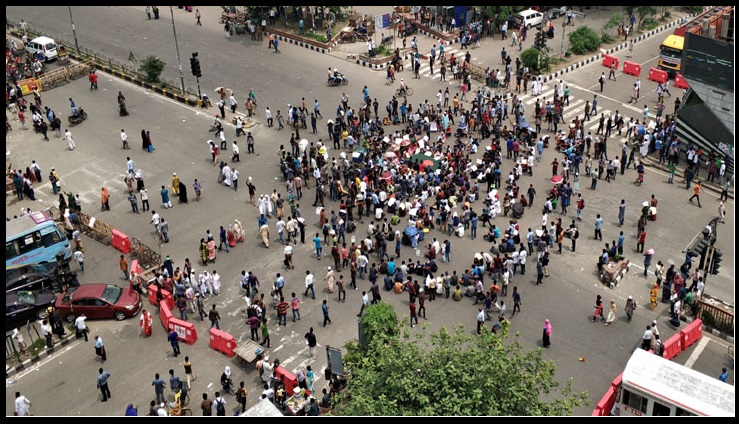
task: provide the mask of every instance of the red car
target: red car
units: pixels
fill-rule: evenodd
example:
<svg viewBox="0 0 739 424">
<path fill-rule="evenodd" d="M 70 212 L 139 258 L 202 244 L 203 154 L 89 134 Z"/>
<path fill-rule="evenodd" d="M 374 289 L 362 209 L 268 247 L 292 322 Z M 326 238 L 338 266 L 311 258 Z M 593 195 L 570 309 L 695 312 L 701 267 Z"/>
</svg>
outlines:
<svg viewBox="0 0 739 424">
<path fill-rule="evenodd" d="M 83 314 L 90 319 L 100 319 L 113 318 L 119 321 L 136 315 L 142 307 L 140 296 L 138 292 L 107 284 L 87 284 L 71 288 L 56 299 L 55 306 L 58 310 L 62 318 L 71 323 L 75 320 L 76 316 Z"/>
</svg>

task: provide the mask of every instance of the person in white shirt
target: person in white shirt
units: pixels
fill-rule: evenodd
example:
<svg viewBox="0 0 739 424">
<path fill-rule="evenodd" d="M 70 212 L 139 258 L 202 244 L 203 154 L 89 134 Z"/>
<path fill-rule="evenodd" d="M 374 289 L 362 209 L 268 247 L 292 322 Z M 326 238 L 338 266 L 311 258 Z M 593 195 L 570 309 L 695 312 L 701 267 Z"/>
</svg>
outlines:
<svg viewBox="0 0 739 424">
<path fill-rule="evenodd" d="M 85 323 L 86 317 L 84 314 L 80 314 L 75 320 L 74 324 L 76 329 L 77 337 L 82 337 L 83 334 L 85 339 L 86 343 L 88 340 L 88 330 Z"/>
<path fill-rule="evenodd" d="M 130 149 L 130 147 L 128 141 L 128 137 L 124 130 L 125 129 L 121 129 L 121 137 L 123 145 L 122 148 L 125 149 Z M 133 171 L 133 167 L 128 168 L 132 171 Z"/>
<path fill-rule="evenodd" d="M 356 317 L 362 317 L 363 312 L 366 307 L 367 307 L 369 303 L 369 299 L 368 295 L 366 291 L 362 291 L 362 304 L 359 312 Z"/>
<path fill-rule="evenodd" d="M 75 261 L 79 264 L 81 272 L 84 273 L 84 255 L 82 251 L 77 249 L 74 253 L 74 257 Z"/>
<path fill-rule="evenodd" d="M 284 238 L 284 231 L 286 227 L 286 224 L 282 217 L 280 217 L 276 224 L 276 228 L 279 236 L 280 243 L 284 244 L 285 243 Z"/>
<path fill-rule="evenodd" d="M 304 296 L 307 296 L 310 290 L 312 299 L 315 299 L 315 294 L 314 283 L 315 279 L 313 274 L 311 274 L 309 270 L 306 270 L 305 285 L 305 291 Z"/>
<path fill-rule="evenodd" d="M 221 285 L 220 276 L 216 271 L 217 270 L 213 270 L 213 272 L 211 276 L 212 280 L 213 289 L 215 293 L 215 295 L 220 295 L 220 289 Z"/>
<path fill-rule="evenodd" d="M 159 232 L 159 225 L 161 221 L 160 215 L 154 211 L 152 211 L 152 218 L 150 222 L 151 223 L 155 226 L 155 230 L 158 234 Z"/>
<path fill-rule="evenodd" d="M 30 416 L 30 410 L 31 402 L 24 396 L 19 392 L 15 392 L 15 416 Z"/>
</svg>

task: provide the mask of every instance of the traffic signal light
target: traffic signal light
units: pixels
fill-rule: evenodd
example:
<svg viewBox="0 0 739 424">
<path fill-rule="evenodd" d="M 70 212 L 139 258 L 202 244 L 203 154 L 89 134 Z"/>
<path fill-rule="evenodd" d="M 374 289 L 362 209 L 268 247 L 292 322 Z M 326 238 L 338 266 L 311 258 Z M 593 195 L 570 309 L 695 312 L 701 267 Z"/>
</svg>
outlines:
<svg viewBox="0 0 739 424">
<path fill-rule="evenodd" d="M 698 257 L 700 258 L 699 265 L 699 269 L 703 269 L 708 246 L 708 242 L 704 239 L 705 240 L 699 240 L 695 245 L 688 253 L 689 256 L 694 258 Z"/>
<path fill-rule="evenodd" d="M 190 61 L 192 74 L 197 77 L 202 77 L 202 73 L 201 71 L 199 59 L 197 58 L 198 54 L 197 52 L 193 52 Z"/>
<path fill-rule="evenodd" d="M 722 259 L 723 253 L 718 249 L 714 249 L 712 261 L 712 265 L 711 272 L 713 275 L 717 275 L 720 267 L 720 263 Z"/>
<path fill-rule="evenodd" d="M 540 49 L 539 48 L 541 47 L 542 39 L 542 34 L 539 30 L 539 32 L 536 32 L 535 37 L 534 44 L 534 48 Z"/>
<path fill-rule="evenodd" d="M 546 43 L 547 37 L 544 32 L 540 32 L 540 48 L 543 49 L 546 47 Z"/>
</svg>

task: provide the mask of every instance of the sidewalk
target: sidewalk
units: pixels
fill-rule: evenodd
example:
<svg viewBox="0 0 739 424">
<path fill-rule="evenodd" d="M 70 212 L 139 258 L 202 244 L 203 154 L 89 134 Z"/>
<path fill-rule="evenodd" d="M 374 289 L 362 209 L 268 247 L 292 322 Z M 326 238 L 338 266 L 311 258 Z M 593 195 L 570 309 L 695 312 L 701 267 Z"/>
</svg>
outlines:
<svg viewBox="0 0 739 424">
<path fill-rule="evenodd" d="M 708 175 L 704 165 L 699 172 L 699 177 L 696 179 L 701 180 L 702 188 L 713 193 L 720 196 L 722 189 L 722 185 L 718 177 L 713 182 L 709 182 L 705 177 Z M 658 153 L 652 153 L 652 154 L 642 158 L 642 160 L 646 166 L 658 169 L 668 174 L 669 170 L 666 162 L 662 163 L 658 162 Z M 684 166 L 679 166 L 676 170 L 676 179 L 675 184 L 680 185 L 685 183 L 684 174 L 685 169 Z M 730 186 L 728 195 L 729 199 L 734 200 L 734 195 L 733 184 Z M 683 157 L 679 165 L 684 165 L 685 161 Z"/>
</svg>

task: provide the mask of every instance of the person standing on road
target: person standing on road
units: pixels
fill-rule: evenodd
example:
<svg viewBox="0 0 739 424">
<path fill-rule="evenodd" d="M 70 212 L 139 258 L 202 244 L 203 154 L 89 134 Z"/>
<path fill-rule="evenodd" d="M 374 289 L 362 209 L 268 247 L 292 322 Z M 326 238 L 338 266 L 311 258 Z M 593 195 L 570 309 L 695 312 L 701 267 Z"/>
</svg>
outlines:
<svg viewBox="0 0 739 424">
<path fill-rule="evenodd" d="M 306 333 L 304 337 L 307 341 L 307 342 L 309 349 L 309 355 L 313 358 L 315 358 L 315 348 L 317 344 L 316 336 L 315 336 L 314 332 L 313 327 L 310 327 L 309 331 Z M 326 301 L 324 299 L 324 305 Z M 325 327 L 325 322 L 324 325 Z"/>
<path fill-rule="evenodd" d="M 594 235 L 594 239 L 598 240 L 602 240 L 602 234 L 601 230 L 603 221 L 600 214 L 597 214 L 597 215 L 594 226 L 595 230 Z"/>
<path fill-rule="evenodd" d="M 619 222 L 619 227 L 622 227 L 624 223 L 625 217 L 626 206 L 625 203 L 625 199 L 621 199 L 621 202 L 619 206 L 618 218 Z"/>
<path fill-rule="evenodd" d="M 160 378 L 160 374 L 156 373 L 155 378 L 152 382 L 152 384 L 155 388 L 155 393 L 156 403 L 166 402 L 166 399 L 164 393 L 164 388 L 167 386 L 164 380 Z"/>
<path fill-rule="evenodd" d="M 211 323 L 211 329 L 214 327 L 219 330 L 220 330 L 219 319 L 220 321 L 220 315 L 218 311 L 216 309 L 216 305 L 214 304 L 213 303 L 211 311 L 209 311 L 208 316 Z"/>
<path fill-rule="evenodd" d="M 604 72 L 602 72 L 600 77 L 598 81 L 600 86 L 600 92 L 603 92 L 604 86 L 606 79 Z"/>
<path fill-rule="evenodd" d="M 364 309 L 368 306 L 369 300 L 368 295 L 365 290 L 362 293 L 362 304 L 359 312 L 356 317 L 362 317 L 362 316 Z"/>
<path fill-rule="evenodd" d="M 107 360 L 106 350 L 101 337 L 99 335 L 95 335 L 95 348 L 96 354 L 102 358 L 102 362 Z"/>
<path fill-rule="evenodd" d="M 547 319 L 545 319 L 545 323 L 543 329 L 543 337 L 542 339 L 543 345 L 546 349 L 547 348 L 551 345 L 550 340 L 552 333 L 552 327 L 550 321 Z"/>
<path fill-rule="evenodd" d="M 101 367 L 99 370 L 99 374 L 97 378 L 97 388 L 99 388 L 101 392 L 103 397 L 102 402 L 106 402 L 110 397 L 111 399 L 111 394 L 108 385 L 108 381 L 110 374 Z"/>
<path fill-rule="evenodd" d="M 326 327 L 327 323 L 332 323 L 332 322 L 329 316 L 329 308 L 327 304 L 327 300 L 325 299 L 324 299 L 321 306 L 323 314 L 323 326 Z"/>
<path fill-rule="evenodd" d="M 521 306 L 521 297 L 519 292 L 517 286 L 513 287 L 512 297 L 514 304 L 511 317 L 515 315 L 517 309 L 520 313 L 521 311 L 520 304 Z"/>
<path fill-rule="evenodd" d="M 171 332 L 168 333 L 167 338 L 171 345 L 173 349 L 174 355 L 174 357 L 176 357 L 181 353 L 180 350 L 179 344 L 178 335 L 174 328 L 173 328 Z"/>
</svg>

